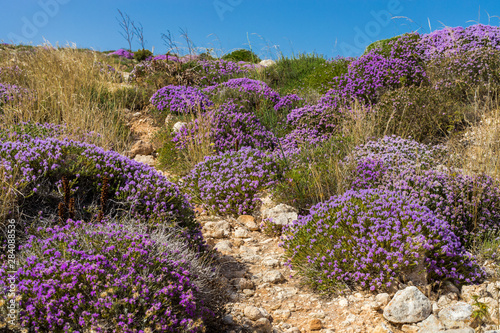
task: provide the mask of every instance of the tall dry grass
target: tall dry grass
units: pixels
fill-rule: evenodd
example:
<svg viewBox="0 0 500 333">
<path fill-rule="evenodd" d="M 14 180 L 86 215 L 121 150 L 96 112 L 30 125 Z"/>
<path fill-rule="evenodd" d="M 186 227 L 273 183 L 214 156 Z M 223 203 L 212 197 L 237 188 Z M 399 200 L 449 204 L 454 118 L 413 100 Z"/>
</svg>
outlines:
<svg viewBox="0 0 500 333">
<path fill-rule="evenodd" d="M 71 47 L 55 48 L 49 45 L 27 49 L 10 49 L 0 50 L 0 67 L 19 66 L 20 74 L 10 79 L 7 83 L 19 85 L 29 90 L 28 98 L 24 98 L 20 103 L 11 103 L 4 106 L 4 113 L 1 117 L 1 121 L 5 125 L 18 123 L 22 121 L 47 122 L 58 124 L 67 124 L 70 129 L 79 128 L 84 131 L 94 131 L 101 134 L 95 143 L 104 148 L 120 151 L 125 150 L 128 144 L 129 132 L 125 125 L 124 115 L 120 110 L 123 106 L 122 99 L 115 97 L 110 88 L 119 81 L 119 75 L 108 70 L 105 56 L 97 52 L 86 50 L 79 50 Z"/>
</svg>

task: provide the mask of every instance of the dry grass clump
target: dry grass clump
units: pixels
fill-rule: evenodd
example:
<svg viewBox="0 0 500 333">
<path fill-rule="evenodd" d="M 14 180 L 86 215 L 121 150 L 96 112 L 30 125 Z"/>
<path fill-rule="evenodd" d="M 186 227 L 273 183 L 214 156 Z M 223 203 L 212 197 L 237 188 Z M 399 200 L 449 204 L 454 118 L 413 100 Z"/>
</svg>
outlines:
<svg viewBox="0 0 500 333">
<path fill-rule="evenodd" d="M 128 130 L 125 126 L 124 114 L 118 111 L 123 108 L 125 99 L 112 93 L 109 88 L 112 84 L 121 81 L 121 75 L 105 63 L 106 59 L 103 55 L 93 51 L 76 49 L 71 47 L 55 48 L 49 45 L 24 50 L 19 49 L 6 49 L 0 51 L 0 68 L 13 67 L 17 66 L 16 75 L 4 79 L 9 83 L 28 89 L 29 93 L 20 103 L 11 103 L 5 106 L 2 116 L 2 122 L 7 125 L 27 121 L 44 123 L 67 124 L 69 128 L 79 128 L 85 131 L 94 131 L 101 134 L 95 143 L 103 147 L 120 151 L 125 149 L 128 143 Z"/>
<path fill-rule="evenodd" d="M 482 116 L 481 121 L 476 125 L 469 128 L 460 139 L 450 140 L 449 145 L 452 149 L 457 164 L 466 174 L 480 174 L 485 173 L 493 178 L 500 179 L 500 109 L 497 108 Z"/>
</svg>

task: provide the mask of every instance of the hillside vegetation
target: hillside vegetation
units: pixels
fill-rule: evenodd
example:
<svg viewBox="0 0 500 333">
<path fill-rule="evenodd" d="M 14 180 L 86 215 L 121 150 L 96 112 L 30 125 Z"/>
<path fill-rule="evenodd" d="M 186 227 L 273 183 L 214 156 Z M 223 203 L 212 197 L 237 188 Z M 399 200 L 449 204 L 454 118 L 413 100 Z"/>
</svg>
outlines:
<svg viewBox="0 0 500 333">
<path fill-rule="evenodd" d="M 227 294 L 210 246 L 205 243 L 194 209 L 199 206 L 212 215 L 236 218 L 241 215 L 259 216 L 260 197 L 269 193 L 274 201 L 292 206 L 300 213 L 297 220 L 281 229 L 270 220 L 264 222 L 280 239 L 288 265 L 316 292 L 329 294 L 345 290 L 379 292 L 396 289 L 418 269 L 424 271 L 433 289 L 448 280 L 457 286 L 480 283 L 489 276 L 482 265 L 487 260 L 498 266 L 500 214 L 500 124 L 500 27 L 481 25 L 449 28 L 426 34 L 410 33 L 375 43 L 361 57 L 327 59 L 314 53 L 282 58 L 265 68 L 253 52 L 238 50 L 219 59 L 204 55 L 134 55 L 124 50 L 107 53 L 46 45 L 34 47 L 0 44 L 0 224 L 5 233 L 0 234 L 0 329 L 33 329 L 40 332 L 80 332 L 91 329 L 100 332 L 219 332 Z M 154 118 L 160 130 L 154 135 L 159 170 L 126 157 L 133 143 L 129 113 L 143 112 Z M 9 306 L 14 301 L 20 306 L 16 326 L 9 323 Z M 15 276 L 15 289 L 11 288 L 10 276 Z"/>
</svg>

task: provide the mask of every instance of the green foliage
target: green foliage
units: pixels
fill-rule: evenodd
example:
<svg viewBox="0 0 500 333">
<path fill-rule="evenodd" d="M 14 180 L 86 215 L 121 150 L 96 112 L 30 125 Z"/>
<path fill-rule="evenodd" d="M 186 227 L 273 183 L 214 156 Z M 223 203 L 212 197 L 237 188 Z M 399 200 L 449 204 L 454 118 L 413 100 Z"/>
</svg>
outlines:
<svg viewBox="0 0 500 333">
<path fill-rule="evenodd" d="M 286 171 L 284 176 L 286 180 L 280 183 L 275 186 L 273 195 L 277 201 L 296 207 L 299 211 L 304 212 L 312 205 L 325 200 L 336 194 L 343 192 L 344 183 L 343 182 L 345 170 L 340 161 L 346 156 L 350 149 L 350 138 L 342 137 L 333 137 L 328 141 L 315 147 L 302 147 L 301 152 L 291 160 L 286 159 L 282 161 L 283 166 Z"/>
<path fill-rule="evenodd" d="M 313 89 L 321 94 L 325 94 L 328 90 L 332 88 L 331 83 L 334 77 L 338 77 L 348 72 L 348 66 L 351 60 L 344 58 L 339 58 L 331 62 L 326 62 L 318 65 L 311 74 L 308 75 L 305 80 L 307 86 Z"/>
<path fill-rule="evenodd" d="M 141 61 L 143 61 L 149 57 L 153 56 L 153 54 L 151 51 L 144 49 L 140 50 L 139 50 L 135 52 L 134 53 L 134 59 L 140 62 Z"/>
<path fill-rule="evenodd" d="M 262 60 L 252 51 L 243 49 L 239 49 L 223 56 L 222 59 L 225 60 L 236 62 L 243 61 L 253 63 L 258 63 Z"/>
<path fill-rule="evenodd" d="M 290 58 L 283 56 L 277 61 L 275 66 L 267 67 L 263 72 L 263 80 L 272 88 L 278 91 L 282 95 L 296 92 L 304 88 L 304 80 L 320 65 L 325 63 L 326 61 L 323 56 L 313 53 L 311 54 L 301 54 Z"/>
<path fill-rule="evenodd" d="M 370 52 L 371 50 L 379 48 L 380 49 L 382 54 L 386 55 L 390 54 L 391 49 L 391 45 L 388 45 L 392 42 L 395 41 L 401 37 L 402 36 L 397 36 L 390 38 L 376 41 L 369 45 L 368 45 L 363 54 L 364 55 Z"/>
<path fill-rule="evenodd" d="M 380 102 L 376 105 L 377 113 L 377 125 L 379 132 L 385 135 L 395 135 L 403 137 L 411 136 L 415 140 L 421 142 L 431 142 L 447 136 L 454 131 L 461 128 L 463 124 L 466 107 L 457 96 L 455 90 L 447 88 L 434 89 L 433 87 L 425 86 L 411 86 L 388 92 L 381 97 Z"/>
</svg>

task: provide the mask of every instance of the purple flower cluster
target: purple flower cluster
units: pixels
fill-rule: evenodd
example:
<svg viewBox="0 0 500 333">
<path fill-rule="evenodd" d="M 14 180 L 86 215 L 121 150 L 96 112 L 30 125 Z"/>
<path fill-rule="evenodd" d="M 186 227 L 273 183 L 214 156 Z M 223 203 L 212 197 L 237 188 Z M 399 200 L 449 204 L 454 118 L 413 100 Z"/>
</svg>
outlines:
<svg viewBox="0 0 500 333">
<path fill-rule="evenodd" d="M 191 195 L 203 203 L 207 209 L 216 214 L 225 215 L 236 215 L 251 214 L 259 201 L 257 193 L 272 185 L 276 182 L 279 173 L 277 164 L 265 153 L 255 149 L 243 148 L 238 151 L 231 151 L 215 156 L 206 157 L 204 162 L 197 164 L 185 179 L 185 186 Z"/>
<path fill-rule="evenodd" d="M 447 28 L 435 31 L 431 33 L 422 36 L 421 47 L 427 60 L 431 60 L 437 57 L 454 55 L 469 51 L 473 51 L 482 48 L 488 48 L 500 50 L 500 27 L 477 24 L 465 28 L 461 27 Z"/>
<path fill-rule="evenodd" d="M 166 55 L 159 55 L 152 58 L 151 60 L 164 60 L 168 61 L 179 62 L 179 57 L 165 54 Z"/>
<path fill-rule="evenodd" d="M 146 233 L 138 233 L 123 225 L 112 223 L 94 225 L 78 221 L 69 220 L 67 225 L 38 229 L 39 236 L 32 236 L 22 248 L 22 263 L 16 274 L 17 291 L 21 297 L 19 319 L 21 326 L 40 331 L 78 332 L 84 329 L 91 329 L 97 332 L 117 331 L 129 333 L 148 330 L 158 332 L 204 332 L 203 320 L 214 314 L 196 297 L 199 291 L 193 280 L 194 276 L 189 261 L 183 258 L 182 253 L 169 244 L 163 244 L 154 240 Z M 0 293 L 5 296 L 8 266 L 5 262 L 0 268 Z"/>
<path fill-rule="evenodd" d="M 201 85 L 215 85 L 226 81 L 231 78 L 248 73 L 248 69 L 243 65 L 234 62 L 221 59 L 215 60 L 201 60 L 197 62 L 202 66 L 202 70 L 203 75 Z"/>
<path fill-rule="evenodd" d="M 204 248 L 200 225 L 194 220 L 194 214 L 191 206 L 178 187 L 153 168 L 125 157 L 113 151 L 106 151 L 91 144 L 66 139 L 36 138 L 19 141 L 0 141 L 0 164 L 8 170 L 15 168 L 22 171 L 16 184 L 18 190 L 22 191 L 25 199 L 19 209 L 28 210 L 46 202 L 46 196 L 58 191 L 57 187 L 63 175 L 68 177 L 72 184 L 72 192 L 75 197 L 88 198 L 83 203 L 91 204 L 97 202 L 101 194 L 103 176 L 109 180 L 108 197 L 119 206 L 109 208 L 105 213 L 126 214 L 141 219 L 150 226 L 163 225 L 184 229 L 184 238 L 200 250 Z M 48 205 L 41 208 L 44 215 L 57 215 L 57 207 Z M 92 218 L 82 214 L 81 217 Z"/>
<path fill-rule="evenodd" d="M 280 99 L 278 103 L 274 106 L 274 110 L 277 111 L 284 111 L 286 112 L 290 110 L 298 108 L 303 105 L 304 101 L 302 98 L 295 94 L 290 94 L 280 98 Z"/>
<path fill-rule="evenodd" d="M 0 141 L 31 141 L 35 138 L 41 139 L 70 137 L 82 142 L 92 143 L 94 139 L 99 138 L 101 134 L 94 132 L 85 132 L 78 128 L 70 130 L 66 124 L 59 125 L 48 123 L 43 124 L 39 123 L 25 122 L 19 122 L 21 123 L 10 125 L 4 125 L 0 124 Z"/>
<path fill-rule="evenodd" d="M 248 147 L 262 149 L 272 149 L 277 146 L 277 140 L 273 133 L 265 128 L 254 113 L 246 111 L 242 106 L 229 101 L 219 106 L 217 109 L 208 112 L 203 116 L 210 120 L 211 127 L 208 133 L 210 140 L 213 144 L 216 152 L 223 152 L 233 150 L 237 150 L 243 147 Z M 201 134 L 205 131 L 200 131 L 197 118 L 194 121 L 181 128 L 176 134 L 172 141 L 175 142 L 178 149 L 183 149 L 187 142 L 202 140 Z"/>
<path fill-rule="evenodd" d="M 417 45 L 420 36 L 417 34 L 406 34 L 391 43 L 391 51 L 389 55 L 382 54 L 380 49 L 375 49 L 355 60 L 350 63 L 348 69 L 348 73 L 334 79 L 333 84 L 335 88 L 331 89 L 327 94 L 341 97 L 346 100 L 357 99 L 366 103 L 373 103 L 377 101 L 383 93 L 389 90 L 393 90 L 403 86 L 418 85 L 426 81 L 426 73 L 421 58 L 420 51 Z"/>
<path fill-rule="evenodd" d="M 19 100 L 27 96 L 28 96 L 29 92 L 26 88 L 22 88 L 16 85 L 4 84 L 0 83 L 0 106 L 5 103 Z"/>
<path fill-rule="evenodd" d="M 133 59 L 134 55 L 135 54 L 124 49 L 120 49 L 118 50 L 117 50 L 108 54 L 108 56 L 110 56 L 114 55 L 128 59 Z"/>
<path fill-rule="evenodd" d="M 443 146 L 430 147 L 408 140 L 392 137 L 386 137 L 377 141 L 371 142 L 356 149 L 347 162 L 353 161 L 356 165 L 349 180 L 352 189 L 376 188 L 404 192 L 412 196 L 415 201 L 431 209 L 438 218 L 448 221 L 450 227 L 466 246 L 470 246 L 475 238 L 484 236 L 488 232 L 493 232 L 500 229 L 500 185 L 491 178 L 485 175 L 477 176 L 469 176 L 463 175 L 456 171 L 439 171 L 445 167 L 439 165 L 444 158 L 446 151 Z"/>
<path fill-rule="evenodd" d="M 459 239 L 451 230 L 447 222 L 439 218 L 428 208 L 415 202 L 412 197 L 402 192 L 369 189 L 357 191 L 349 191 L 342 195 L 333 197 L 312 207 L 309 215 L 299 217 L 283 235 L 283 245 L 290 266 L 297 270 L 320 290 L 327 290 L 345 285 L 373 290 L 382 290 L 391 286 L 401 278 L 406 277 L 423 265 L 431 280 L 449 279 L 459 284 L 476 282 L 485 276 L 472 257 L 466 252 Z"/>
<path fill-rule="evenodd" d="M 265 103 L 269 103 L 273 106 L 281 100 L 279 94 L 272 89 L 264 82 L 247 78 L 237 78 L 235 79 L 231 79 L 225 82 L 204 88 L 202 91 L 213 96 L 225 99 L 232 98 L 233 100 L 245 103 L 249 103 L 259 109 L 260 105 Z"/>
<path fill-rule="evenodd" d="M 151 98 L 151 102 L 159 111 L 177 113 L 181 114 L 186 113 L 190 113 L 200 111 L 205 111 L 207 107 L 214 105 L 204 94 L 194 87 L 169 85 L 158 90 Z"/>
</svg>

